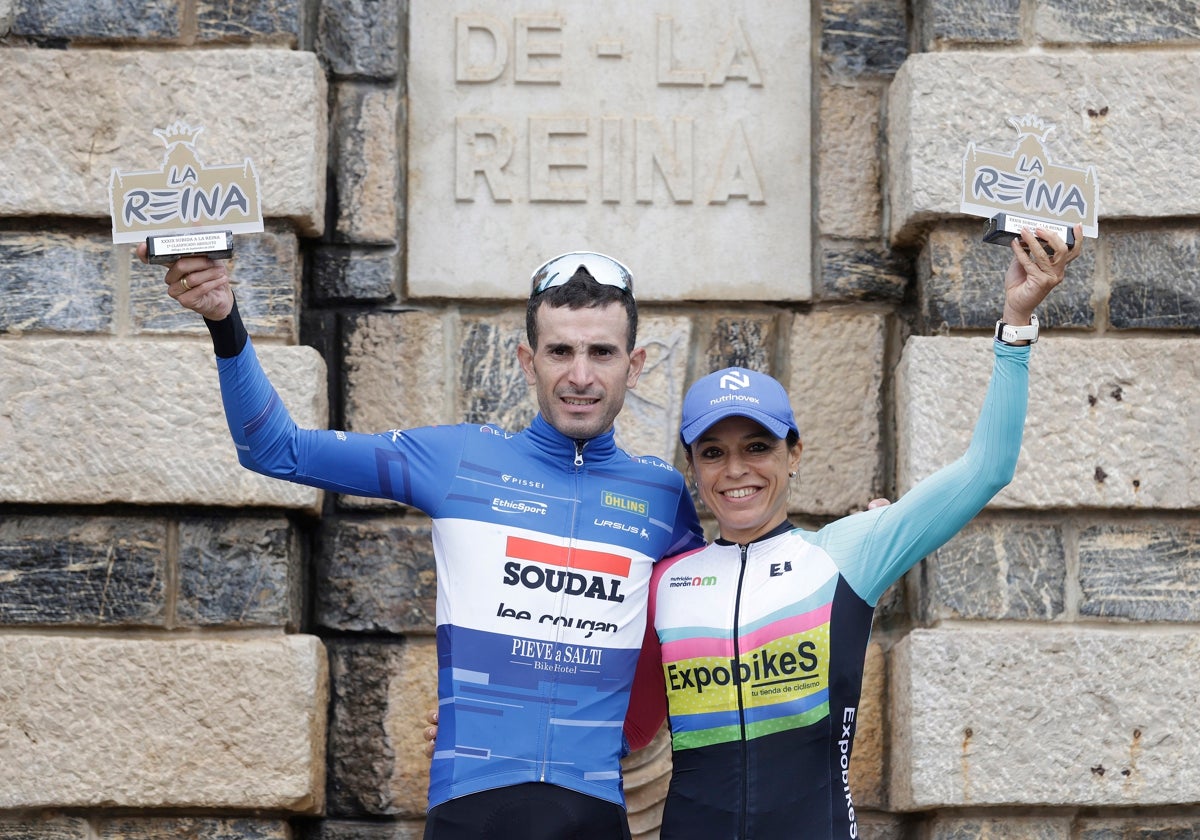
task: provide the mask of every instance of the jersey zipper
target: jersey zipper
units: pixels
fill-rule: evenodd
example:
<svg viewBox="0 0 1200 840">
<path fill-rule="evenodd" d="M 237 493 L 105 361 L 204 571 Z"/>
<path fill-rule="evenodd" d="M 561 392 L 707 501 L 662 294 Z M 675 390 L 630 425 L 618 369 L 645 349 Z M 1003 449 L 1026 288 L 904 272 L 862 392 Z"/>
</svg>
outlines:
<svg viewBox="0 0 1200 840">
<path fill-rule="evenodd" d="M 570 571 L 572 567 L 570 561 L 570 548 L 573 546 L 578 528 L 578 518 L 580 507 L 581 483 L 582 469 L 584 465 L 583 451 L 588 441 L 574 440 L 575 453 L 573 462 L 575 482 L 575 500 L 572 513 L 572 526 L 568 535 L 568 563 L 564 571 Z M 551 685 L 547 706 L 547 718 L 545 724 L 545 734 L 542 760 L 539 775 L 539 781 L 546 782 L 546 772 L 550 762 L 550 743 L 553 728 L 550 721 L 556 699 L 559 680 L 557 672 L 555 672 Z M 559 612 L 565 611 L 565 586 L 559 596 Z M 555 641 L 556 648 L 561 640 L 562 628 L 557 631 Z"/>
<path fill-rule="evenodd" d="M 737 696 L 740 732 L 740 766 L 741 790 L 740 795 L 738 840 L 746 840 L 749 789 L 748 770 L 748 751 L 743 686 L 740 679 L 737 684 Z M 740 610 L 743 583 L 747 565 L 749 545 L 740 545 L 740 566 L 735 596 L 733 627 L 733 648 L 735 673 L 740 673 L 741 656 L 740 645 Z"/>
</svg>

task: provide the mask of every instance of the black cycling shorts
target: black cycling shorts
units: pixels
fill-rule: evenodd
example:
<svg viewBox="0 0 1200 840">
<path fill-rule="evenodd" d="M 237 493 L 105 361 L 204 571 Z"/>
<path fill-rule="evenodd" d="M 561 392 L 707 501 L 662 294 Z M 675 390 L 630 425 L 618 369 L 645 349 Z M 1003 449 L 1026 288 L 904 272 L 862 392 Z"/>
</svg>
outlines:
<svg viewBox="0 0 1200 840">
<path fill-rule="evenodd" d="M 610 802 L 548 783 L 525 783 L 518 785 L 487 790 L 446 801 L 431 810 L 426 819 L 424 840 L 631 840 L 625 808 Z"/>
</svg>

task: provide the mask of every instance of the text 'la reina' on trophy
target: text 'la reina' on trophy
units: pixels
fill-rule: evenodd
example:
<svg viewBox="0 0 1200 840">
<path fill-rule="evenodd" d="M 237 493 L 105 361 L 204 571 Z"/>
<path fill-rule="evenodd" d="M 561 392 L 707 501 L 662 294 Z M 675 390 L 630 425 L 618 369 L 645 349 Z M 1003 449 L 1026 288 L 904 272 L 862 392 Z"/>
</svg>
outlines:
<svg viewBox="0 0 1200 840">
<path fill-rule="evenodd" d="M 205 255 L 213 259 L 227 259 L 233 256 L 233 234 L 258 233 L 264 231 L 257 174 L 249 157 L 239 164 L 206 166 L 199 157 L 195 143 L 203 129 L 178 122 L 152 132 L 167 146 L 160 169 L 128 172 L 113 171 L 109 182 L 113 243 L 136 243 L 146 239 L 149 263 L 170 264 L 185 256 Z"/>
<path fill-rule="evenodd" d="M 1084 236 L 1095 238 L 1098 234 L 1097 220 L 1099 203 L 1096 169 L 1092 165 L 1084 169 L 1054 164 L 1046 151 L 1045 139 L 1055 127 L 1032 114 L 1007 120 L 1018 132 L 1017 148 L 1007 153 L 977 149 L 973 142 L 969 144 L 963 162 L 962 212 L 987 218 L 982 241 L 1006 246 L 1026 229 L 1040 229 L 1058 234 L 1069 248 L 1074 246 L 1074 226 L 1081 223 Z"/>
</svg>

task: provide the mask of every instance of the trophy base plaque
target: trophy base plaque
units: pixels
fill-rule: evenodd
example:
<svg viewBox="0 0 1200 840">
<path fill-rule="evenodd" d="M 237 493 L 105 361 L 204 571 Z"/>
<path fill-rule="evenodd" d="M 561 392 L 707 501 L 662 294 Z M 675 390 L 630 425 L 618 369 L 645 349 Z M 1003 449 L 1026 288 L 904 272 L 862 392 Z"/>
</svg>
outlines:
<svg viewBox="0 0 1200 840">
<path fill-rule="evenodd" d="M 1075 244 L 1073 227 L 1047 222 L 1042 220 L 1005 213 L 999 213 L 988 219 L 983 238 L 983 242 L 1003 245 L 1007 245 L 1013 240 L 1019 238 L 1022 230 L 1039 228 L 1046 231 L 1058 233 L 1069 249 Z M 1050 256 L 1055 251 L 1046 241 L 1038 238 Z"/>
<path fill-rule="evenodd" d="M 146 237 L 147 249 L 147 261 L 152 264 L 168 265 L 186 256 L 206 256 L 212 259 L 227 259 L 233 256 L 233 233 L 227 230 L 170 235 L 154 235 Z"/>
</svg>

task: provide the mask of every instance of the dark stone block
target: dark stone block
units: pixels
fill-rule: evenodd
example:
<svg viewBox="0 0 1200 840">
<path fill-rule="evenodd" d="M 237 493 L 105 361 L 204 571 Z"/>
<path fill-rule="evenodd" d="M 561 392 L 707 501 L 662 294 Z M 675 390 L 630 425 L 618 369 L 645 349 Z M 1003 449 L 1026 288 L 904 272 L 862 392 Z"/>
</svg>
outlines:
<svg viewBox="0 0 1200 840">
<path fill-rule="evenodd" d="M 915 270 L 912 258 L 903 253 L 865 243 L 836 243 L 823 245 L 821 286 L 818 296 L 822 299 L 876 300 L 899 302 L 903 299 L 907 285 Z"/>
<path fill-rule="evenodd" d="M 341 640 L 328 642 L 332 699 L 330 714 L 328 756 L 327 814 L 331 816 L 368 816 L 388 813 L 390 804 L 387 788 L 396 759 L 385 725 L 389 701 L 389 685 L 401 662 L 401 646 L 375 643 L 356 644 Z M 419 726 L 424 717 L 424 710 L 413 710 L 414 726 Z"/>
<path fill-rule="evenodd" d="M 203 838 L 207 840 L 291 840 L 292 832 L 287 823 L 281 820 L 247 818 L 195 817 L 120 817 L 100 820 L 96 836 L 98 840 L 178 840 L 182 838 Z"/>
<path fill-rule="evenodd" d="M 93 836 L 85 818 L 50 814 L 41 816 L 27 815 L 23 816 L 19 815 L 0 817 L 0 840 L 90 840 Z"/>
<path fill-rule="evenodd" d="M 821 5 L 821 54 L 823 63 L 834 73 L 841 76 L 879 76 L 892 77 L 908 55 L 906 12 L 906 3 L 901 0 L 825 0 Z"/>
<path fill-rule="evenodd" d="M 276 42 L 295 47 L 300 42 L 301 36 L 303 6 L 296 0 L 225 0 L 216 3 L 211 0 L 197 0 L 196 9 L 198 42 L 224 41 L 241 42 Z"/>
<path fill-rule="evenodd" d="M 60 38 L 93 41 L 175 41 L 181 37 L 182 4 L 179 0 L 149 0 L 145 3 L 134 0 L 98 0 L 82 3 L 71 0 L 14 0 L 12 33 L 16 35 L 38 38 Z"/>
<path fill-rule="evenodd" d="M 408 15 L 408 0 L 327 0 L 320 4 L 316 42 L 318 58 L 333 76 L 389 80 L 395 78 L 400 71 L 406 37 L 404 28 Z"/>
<path fill-rule="evenodd" d="M 748 315 L 743 317 L 715 317 L 710 324 L 698 325 L 697 334 L 707 334 L 709 338 L 703 349 L 705 371 L 713 371 L 727 367 L 737 366 L 767 373 L 772 373 L 771 356 L 776 334 L 774 317 Z"/>
<path fill-rule="evenodd" d="M 285 519 L 239 518 L 182 519 L 179 526 L 179 590 L 176 612 L 177 623 L 184 626 L 272 626 L 295 630 L 300 624 L 302 568 L 299 547 L 293 526 Z"/>
<path fill-rule="evenodd" d="M 320 542 L 316 564 L 316 620 L 320 626 L 342 631 L 404 633 L 433 633 L 436 621 L 436 574 L 429 525 L 409 525 L 386 520 L 353 521 L 345 520 L 328 524 Z"/>
<path fill-rule="evenodd" d="M 1111 324 L 1120 329 L 1200 329 L 1200 276 L 1195 269 L 1200 255 L 1200 231 L 1190 230 L 1159 230 L 1116 234 L 1111 239 L 1109 250 L 1111 255 L 1109 315 Z"/>
<path fill-rule="evenodd" d="M 991 330 L 1002 314 L 1004 298 L 1004 276 L 1012 255 L 1008 248 L 981 241 L 985 220 L 968 225 L 948 225 L 935 231 L 928 239 L 918 261 L 919 299 L 925 333 L 935 333 L 942 329 L 974 328 Z M 1095 240 L 1089 240 L 1081 256 L 1070 265 L 1064 280 L 1037 311 L 1042 327 L 1088 327 L 1094 324 L 1095 312 L 1092 300 L 1096 258 Z"/>
<path fill-rule="evenodd" d="M 514 330 L 502 321 L 464 317 L 461 323 L 462 359 L 459 371 L 462 408 L 460 414 L 467 423 L 492 423 L 506 429 L 517 430 L 524 428 L 532 421 L 536 410 L 529 398 L 529 390 L 517 360 L 517 347 L 524 339 L 524 330 Z"/>
<path fill-rule="evenodd" d="M 921 606 L 924 620 L 930 622 L 946 618 L 1038 620 L 1052 620 L 1063 613 L 1065 600 L 1066 562 L 1062 533 L 1058 527 L 1000 521 L 977 520 L 971 523 L 945 545 L 923 561 Z"/>
<path fill-rule="evenodd" d="M 1021 43 L 1021 0 L 927 0 L 916 5 L 918 18 L 914 21 L 922 51 L 932 51 L 940 47 L 953 44 L 977 44 L 1000 45 Z M 987 63 L 987 56 L 980 56 L 981 63 Z"/>
<path fill-rule="evenodd" d="M 0 519 L 0 624 L 17 625 L 164 626 L 166 619 L 166 556 L 167 530 L 164 522 L 148 519 L 11 516 Z"/>
<path fill-rule="evenodd" d="M 1200 835 L 1200 819 L 1186 816 L 1158 818 L 1144 817 L 1138 818 L 1121 819 L 1117 818 L 1102 818 L 1080 819 L 1076 837 L 1080 840 L 1196 840 Z"/>
<path fill-rule="evenodd" d="M 0 334 L 15 331 L 34 333 L 114 333 L 115 280 L 116 274 L 112 243 L 89 237 L 45 233 L 0 232 Z"/>
<path fill-rule="evenodd" d="M 1200 526 L 1177 523 L 1102 524 L 1086 529 L 1079 535 L 1079 553 L 1081 601 L 1079 609 L 1081 615 L 1124 618 L 1141 621 L 1200 622 Z"/>
<path fill-rule="evenodd" d="M 399 274 L 399 249 L 375 250 L 355 249 L 347 250 L 324 247 L 316 251 L 313 261 L 312 283 L 315 297 L 319 303 L 356 302 L 389 302 L 395 300 Z"/>
<path fill-rule="evenodd" d="M 298 332 L 299 287 L 301 269 L 297 237 L 290 231 L 268 230 L 261 234 L 236 235 L 234 241 L 234 256 L 228 263 L 241 315 L 251 336 L 280 338 L 294 342 Z M 130 286 L 131 321 L 134 333 L 155 333 L 208 334 L 203 322 L 195 313 L 183 308 L 165 293 L 163 282 L 164 269 L 160 266 L 144 266 L 134 261 Z"/>
<path fill-rule="evenodd" d="M 358 822 L 343 820 L 324 820 L 301 828 L 302 840 L 423 840 L 424 821 L 369 822 Z"/>
<path fill-rule="evenodd" d="M 1107 44 L 1148 44 L 1168 46 L 1173 42 L 1178 46 L 1194 46 L 1199 35 L 1195 0 L 1038 0 L 1035 16 L 1037 35 L 1042 41 L 1050 43 L 1067 39 L 1069 43 Z M 1063 38 L 1063 32 L 1070 33 L 1070 39 Z"/>
</svg>

